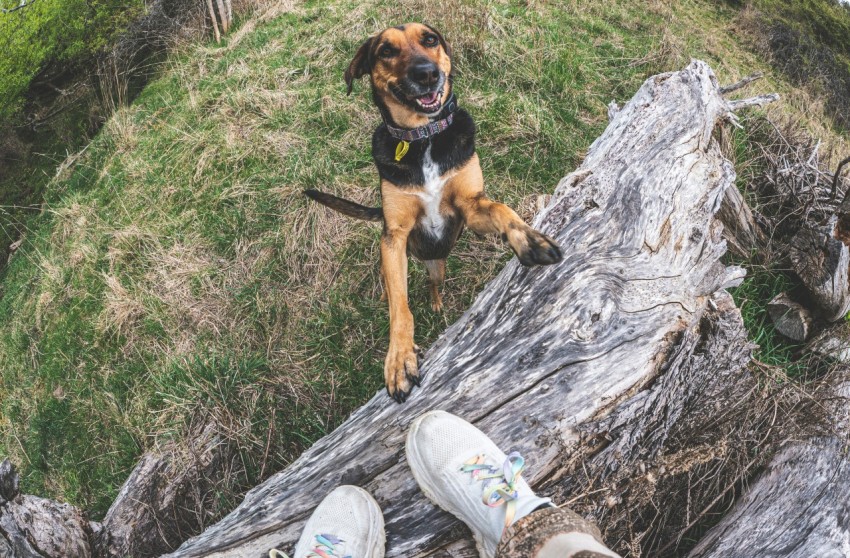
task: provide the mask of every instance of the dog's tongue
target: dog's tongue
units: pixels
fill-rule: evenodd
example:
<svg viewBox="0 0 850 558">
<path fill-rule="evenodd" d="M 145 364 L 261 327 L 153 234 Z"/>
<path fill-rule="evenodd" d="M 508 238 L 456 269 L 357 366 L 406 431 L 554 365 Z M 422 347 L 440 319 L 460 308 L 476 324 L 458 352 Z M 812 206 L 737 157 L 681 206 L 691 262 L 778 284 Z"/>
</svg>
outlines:
<svg viewBox="0 0 850 558">
<path fill-rule="evenodd" d="M 434 103 L 437 100 L 438 92 L 435 91 L 435 92 L 419 97 L 419 100 L 425 104 L 429 105 Z"/>
</svg>

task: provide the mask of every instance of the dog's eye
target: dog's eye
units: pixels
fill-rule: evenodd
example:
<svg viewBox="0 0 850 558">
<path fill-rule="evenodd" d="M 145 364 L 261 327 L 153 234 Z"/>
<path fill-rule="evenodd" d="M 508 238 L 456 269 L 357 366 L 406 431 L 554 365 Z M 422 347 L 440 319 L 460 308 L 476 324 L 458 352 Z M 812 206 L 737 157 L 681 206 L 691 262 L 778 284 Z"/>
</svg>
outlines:
<svg viewBox="0 0 850 558">
<path fill-rule="evenodd" d="M 437 45 L 438 43 L 438 38 L 434 35 L 426 35 L 423 40 L 423 44 L 426 46 L 432 47 Z"/>
<path fill-rule="evenodd" d="M 384 58 L 390 58 L 395 54 L 395 50 L 390 46 L 386 46 L 382 47 L 379 51 L 379 56 L 383 57 Z"/>
</svg>

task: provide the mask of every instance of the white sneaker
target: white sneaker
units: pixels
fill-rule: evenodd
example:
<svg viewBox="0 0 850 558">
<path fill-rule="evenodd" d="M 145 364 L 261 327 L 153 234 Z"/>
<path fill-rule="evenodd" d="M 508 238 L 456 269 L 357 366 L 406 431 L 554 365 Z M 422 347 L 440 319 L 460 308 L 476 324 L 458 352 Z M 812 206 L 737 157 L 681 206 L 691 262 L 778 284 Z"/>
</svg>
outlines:
<svg viewBox="0 0 850 558">
<path fill-rule="evenodd" d="M 385 540 L 384 519 L 380 508 L 372 496 L 366 491 L 358 487 L 345 485 L 337 488 L 325 497 L 308 520 L 295 549 L 294 558 L 383 558 L 385 553 Z"/>
<path fill-rule="evenodd" d="M 550 499 L 537 497 L 520 475 L 524 464 L 522 457 L 515 452 L 507 456 L 482 432 L 471 424 L 458 417 L 442 411 L 432 411 L 417 418 L 411 426 L 407 438 L 406 453 L 409 466 L 423 493 L 438 506 L 459 518 L 470 528 L 476 541 L 480 555 L 484 558 L 492 558 L 505 527 L 544 505 L 550 503 Z"/>
</svg>

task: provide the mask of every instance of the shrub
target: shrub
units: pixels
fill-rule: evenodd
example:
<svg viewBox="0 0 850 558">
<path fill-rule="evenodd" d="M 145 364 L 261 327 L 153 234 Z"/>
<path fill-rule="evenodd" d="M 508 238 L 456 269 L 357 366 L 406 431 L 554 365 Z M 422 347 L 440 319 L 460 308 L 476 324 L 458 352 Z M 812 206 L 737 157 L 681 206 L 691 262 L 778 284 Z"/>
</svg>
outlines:
<svg viewBox="0 0 850 558">
<path fill-rule="evenodd" d="M 24 7 L 0 14 L 0 49 L 4 53 L 0 60 L 0 123 L 19 118 L 26 94 L 34 80 L 53 71 L 71 69 L 90 57 L 112 41 L 131 21 L 142 13 L 145 5 L 143 0 L 31 0 Z M 15 0 L 0 0 L 0 7 L 9 10 L 19 5 Z"/>
</svg>

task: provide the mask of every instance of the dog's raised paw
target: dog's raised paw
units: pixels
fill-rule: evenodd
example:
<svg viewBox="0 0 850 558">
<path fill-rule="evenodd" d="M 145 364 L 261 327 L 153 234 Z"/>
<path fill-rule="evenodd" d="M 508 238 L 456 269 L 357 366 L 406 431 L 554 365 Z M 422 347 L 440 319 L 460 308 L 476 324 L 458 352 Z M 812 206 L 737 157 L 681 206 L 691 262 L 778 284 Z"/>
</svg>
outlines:
<svg viewBox="0 0 850 558">
<path fill-rule="evenodd" d="M 529 227 L 525 234 L 523 245 L 517 249 L 514 250 L 521 264 L 525 266 L 544 265 L 550 265 L 560 262 L 563 258 L 561 249 L 553 239 Z"/>
<path fill-rule="evenodd" d="M 386 358 L 384 372 L 387 391 L 391 398 L 400 404 L 406 401 L 414 386 L 419 386 L 421 382 L 419 367 L 420 352 L 419 348 L 412 344 L 405 347 L 394 346 L 392 342 Z"/>
</svg>

